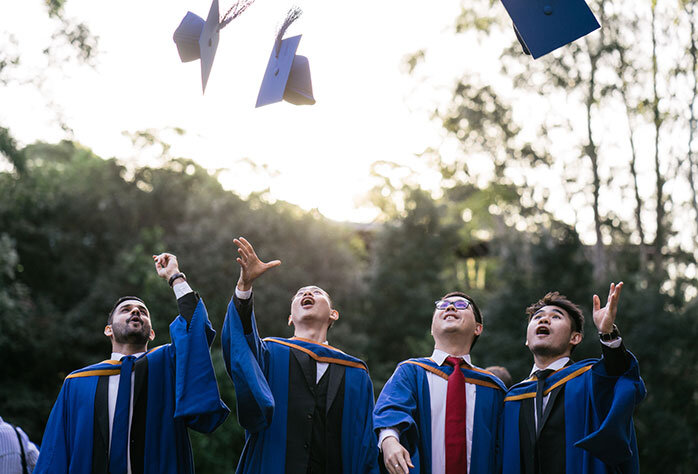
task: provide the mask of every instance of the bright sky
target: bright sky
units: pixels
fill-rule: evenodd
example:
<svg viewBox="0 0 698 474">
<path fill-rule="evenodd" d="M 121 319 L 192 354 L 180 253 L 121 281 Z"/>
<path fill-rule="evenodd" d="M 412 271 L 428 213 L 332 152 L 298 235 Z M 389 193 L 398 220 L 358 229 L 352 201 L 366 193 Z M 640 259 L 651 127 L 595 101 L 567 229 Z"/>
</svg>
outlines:
<svg viewBox="0 0 698 474">
<path fill-rule="evenodd" d="M 364 200 L 374 183 L 369 171 L 373 162 L 386 160 L 417 169 L 421 186 L 439 191 L 439 176 L 417 155 L 429 147 L 438 148 L 444 162 L 463 153 L 454 137 L 447 137 L 432 116 L 436 108 L 450 103 L 454 82 L 466 71 L 475 71 L 483 81 L 498 81 L 497 86 L 512 87 L 502 82 L 499 50 L 512 40 L 510 31 L 479 46 L 471 33 L 455 35 L 453 23 L 460 10 L 459 1 L 361 0 L 343 4 L 320 0 L 259 0 L 223 30 L 205 97 L 201 94 L 200 62 L 181 63 L 171 36 L 188 9 L 205 19 L 211 0 L 161 0 L 108 2 L 67 0 L 65 15 L 86 23 L 100 40 L 95 69 L 73 63 L 51 66 L 42 52 L 50 43 L 58 23 L 48 19 L 43 0 L 22 0 L 0 14 L 0 43 L 21 56 L 21 66 L 9 68 L 12 78 L 27 82 L 43 76 L 42 87 L 15 82 L 0 89 L 0 125 L 7 126 L 23 146 L 38 140 L 53 142 L 70 137 L 106 158 L 114 156 L 132 165 L 157 164 L 154 150 L 137 150 L 124 133 L 152 129 L 172 145 L 171 155 L 192 158 L 209 170 L 220 170 L 221 184 L 241 195 L 268 189 L 270 198 L 285 200 L 307 209 L 316 208 L 330 219 L 371 222 L 379 213 Z M 279 24 L 292 4 L 302 6 L 304 14 L 285 35 L 303 34 L 298 53 L 309 57 L 316 105 L 296 106 L 283 102 L 255 109 L 256 98 Z M 579 170 L 580 184 L 590 183 L 588 163 L 580 162 L 578 146 L 567 137 L 550 135 L 548 148 L 556 162 L 551 169 L 528 175 L 536 193 L 550 192 L 549 211 L 577 228 L 586 244 L 595 242 L 589 193 L 578 193 L 570 200 L 560 182 L 564 169 Z M 601 163 L 601 178 L 621 184 L 629 179 L 629 153 L 624 111 L 606 108 L 594 117 L 595 134 L 607 151 L 615 145 L 614 159 Z M 518 123 L 537 123 L 526 119 L 533 114 L 561 114 L 560 120 L 576 124 L 572 128 L 583 135 L 585 115 L 577 96 L 531 94 L 520 98 L 513 111 Z M 636 131 L 642 197 L 650 204 L 653 191 L 652 134 Z M 612 211 L 631 223 L 635 199 L 603 186 L 600 205 L 603 216 Z M 404 62 L 408 55 L 424 48 L 427 56 L 414 75 L 406 73 Z M 470 170 L 491 162 L 473 154 L 467 158 Z M 511 166 L 507 173 L 520 185 L 524 170 Z M 73 131 L 72 137 L 58 126 L 57 112 Z M 685 183 L 671 184 L 675 196 L 687 193 Z M 166 130 L 179 126 L 188 132 L 182 138 Z M 221 16 L 235 0 L 219 0 Z M 689 243 L 694 237 L 690 228 L 680 238 Z M 652 213 L 644 217 L 651 239 Z"/>
<path fill-rule="evenodd" d="M 48 20 L 42 0 L 15 2 L 0 15 L 0 30 L 15 37 L 22 62 L 21 77 L 29 78 L 39 70 L 50 79 L 39 93 L 36 87 L 13 85 L 0 89 L 0 119 L 24 145 L 36 140 L 55 141 L 66 137 L 46 103 L 53 101 L 74 133 L 74 139 L 104 157 L 114 156 L 144 165 L 152 158 L 148 152 L 138 154 L 123 131 L 180 127 L 188 132 L 182 138 L 164 132 L 161 137 L 173 143 L 173 155 L 193 158 L 208 169 L 225 169 L 221 179 L 225 187 L 243 195 L 268 188 L 272 198 L 286 200 L 308 209 L 317 208 L 330 219 L 368 221 L 377 213 L 360 199 L 371 186 L 370 165 L 377 160 L 388 160 L 419 167 L 417 153 L 444 140 L 439 125 L 430 119 L 437 102 L 449 99 L 453 82 L 466 63 L 488 61 L 453 34 L 453 21 L 459 10 L 459 2 L 426 2 L 414 0 L 360 0 L 349 3 L 308 0 L 296 2 L 305 12 L 286 35 L 303 34 L 298 53 L 309 57 L 316 105 L 299 107 L 284 102 L 254 109 L 256 98 L 277 29 L 292 2 L 284 0 L 259 0 L 221 32 L 220 42 L 205 96 L 201 94 L 200 62 L 181 63 L 171 36 L 188 9 L 205 19 L 210 5 L 209 0 L 163 0 L 107 2 L 67 0 L 66 15 L 87 23 L 100 40 L 96 68 L 68 65 L 59 73 L 48 68 L 42 51 L 57 26 Z M 428 69 L 439 73 L 416 78 L 406 73 L 403 64 L 406 55 L 428 47 Z M 272 174 L 255 171 L 244 159 L 271 170 Z M 220 0 L 221 16 L 234 0 Z M 425 174 L 424 179 L 434 181 L 434 175 Z"/>
</svg>

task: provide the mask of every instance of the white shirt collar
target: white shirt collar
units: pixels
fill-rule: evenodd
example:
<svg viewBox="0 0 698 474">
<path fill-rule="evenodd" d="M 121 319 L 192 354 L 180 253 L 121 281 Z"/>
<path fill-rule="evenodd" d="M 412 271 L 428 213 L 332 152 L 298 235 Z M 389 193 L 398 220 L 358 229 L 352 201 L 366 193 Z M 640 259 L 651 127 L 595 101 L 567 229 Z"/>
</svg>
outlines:
<svg viewBox="0 0 698 474">
<path fill-rule="evenodd" d="M 449 354 L 441 350 L 435 348 L 433 353 L 431 357 L 439 366 L 443 365 L 447 357 L 451 357 Z M 468 354 L 461 356 L 456 356 L 463 359 L 468 365 L 472 366 L 470 354 Z"/>
<path fill-rule="evenodd" d="M 532 374 L 538 370 L 545 369 L 549 369 L 558 370 L 562 368 L 570 361 L 570 357 L 563 357 L 558 359 L 546 367 L 538 367 L 534 364 L 529 376 L 534 375 Z"/>
<path fill-rule="evenodd" d="M 122 354 L 114 352 L 112 353 L 111 354 L 111 360 L 120 361 L 120 360 L 127 355 L 123 354 Z M 140 352 L 138 353 L 130 354 L 137 358 L 141 356 L 147 352 Z"/>
</svg>

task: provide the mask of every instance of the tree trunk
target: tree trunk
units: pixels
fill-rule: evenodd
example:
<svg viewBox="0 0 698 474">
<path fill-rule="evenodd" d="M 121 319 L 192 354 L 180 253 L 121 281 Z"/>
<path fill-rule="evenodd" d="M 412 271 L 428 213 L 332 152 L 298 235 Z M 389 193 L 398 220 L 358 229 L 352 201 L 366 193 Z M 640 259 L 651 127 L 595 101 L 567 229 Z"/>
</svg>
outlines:
<svg viewBox="0 0 698 474">
<path fill-rule="evenodd" d="M 642 215 L 643 203 L 639 191 L 638 178 L 636 165 L 637 161 L 636 149 L 634 139 L 634 130 L 631 118 L 631 108 L 629 104 L 628 93 L 628 84 L 623 74 L 628 68 L 628 64 L 626 63 L 623 49 L 619 47 L 620 58 L 621 96 L 626 110 L 626 114 L 631 152 L 630 169 L 633 180 L 633 190 L 636 201 L 635 214 L 636 225 L 640 240 L 639 249 L 639 268 L 642 270 L 646 269 L 647 263 L 647 249 L 645 243 L 645 236 L 642 221 Z"/>
<path fill-rule="evenodd" d="M 692 203 L 695 214 L 696 222 L 696 233 L 698 236 L 698 198 L 694 178 L 695 156 L 693 150 L 693 145 L 696 128 L 696 123 L 695 104 L 698 97 L 698 54 L 696 46 L 694 6 L 693 2 L 686 3 L 686 10 L 689 19 L 691 35 L 690 40 L 691 74 L 693 81 L 693 88 L 691 100 L 689 107 L 690 116 L 689 125 L 688 156 L 687 154 L 689 184 L 692 192 Z"/>
<path fill-rule="evenodd" d="M 654 260 L 654 274 L 657 275 L 663 274 L 663 266 L 662 249 L 664 245 L 665 235 L 664 220 L 665 222 L 664 209 L 664 199 L 663 188 L 665 181 L 660 169 L 659 148 L 660 132 L 662 120 L 659 109 L 659 98 L 657 88 L 658 65 L 657 58 L 656 6 L 654 3 L 651 10 L 652 14 L 652 76 L 653 96 L 652 107 L 655 130 L 654 153 L 654 157 L 656 189 L 656 231 L 655 240 L 653 245 L 654 249 L 653 262 Z"/>
<path fill-rule="evenodd" d="M 594 272 L 593 272 L 596 283 L 605 282 L 607 268 L 605 251 L 601 229 L 602 225 L 599 207 L 600 179 L 598 169 L 598 155 L 597 148 L 594 141 L 592 131 L 592 108 L 595 103 L 595 98 L 597 62 L 599 54 L 591 52 L 591 47 L 587 39 L 591 67 L 586 100 L 587 124 L 587 137 L 588 141 L 585 147 L 585 152 L 589 157 L 592 165 L 593 181 L 593 206 L 596 241 L 594 249 L 594 257 L 593 262 Z"/>
</svg>

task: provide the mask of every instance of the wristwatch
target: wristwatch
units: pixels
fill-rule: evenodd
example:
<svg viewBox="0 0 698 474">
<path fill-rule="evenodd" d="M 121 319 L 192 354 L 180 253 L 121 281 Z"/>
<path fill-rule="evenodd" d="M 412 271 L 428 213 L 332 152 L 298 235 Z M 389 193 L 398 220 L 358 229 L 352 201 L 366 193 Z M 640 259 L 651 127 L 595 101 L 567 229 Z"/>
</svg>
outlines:
<svg viewBox="0 0 698 474">
<path fill-rule="evenodd" d="M 176 279 L 181 277 L 182 278 L 186 281 L 186 276 L 185 274 L 181 272 L 177 272 L 170 277 L 168 281 L 169 286 L 172 287 L 174 282 Z"/>
<path fill-rule="evenodd" d="M 610 333 L 603 333 L 599 332 L 599 337 L 601 341 L 607 342 L 612 341 L 620 337 L 620 333 L 618 327 L 614 324 Z"/>
</svg>

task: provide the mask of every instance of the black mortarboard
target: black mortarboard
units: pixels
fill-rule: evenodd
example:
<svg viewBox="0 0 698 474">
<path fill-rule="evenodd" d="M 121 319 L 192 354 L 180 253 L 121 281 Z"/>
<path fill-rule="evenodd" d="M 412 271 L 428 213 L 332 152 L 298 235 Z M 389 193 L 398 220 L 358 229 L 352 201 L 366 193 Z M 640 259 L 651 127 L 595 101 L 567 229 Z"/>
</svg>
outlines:
<svg viewBox="0 0 698 474">
<path fill-rule="evenodd" d="M 601 27 L 584 0 L 501 0 L 514 24 L 515 33 L 525 53 L 531 55 L 536 59 Z"/>
<path fill-rule="evenodd" d="M 284 22 L 277 35 L 257 98 L 256 107 L 259 107 L 284 100 L 296 105 L 311 105 L 316 102 L 313 96 L 309 62 L 307 58 L 296 54 L 301 37 L 301 35 L 283 39 L 283 35 L 287 29 L 302 13 L 299 8 L 293 7 L 288 13 Z"/>
</svg>

